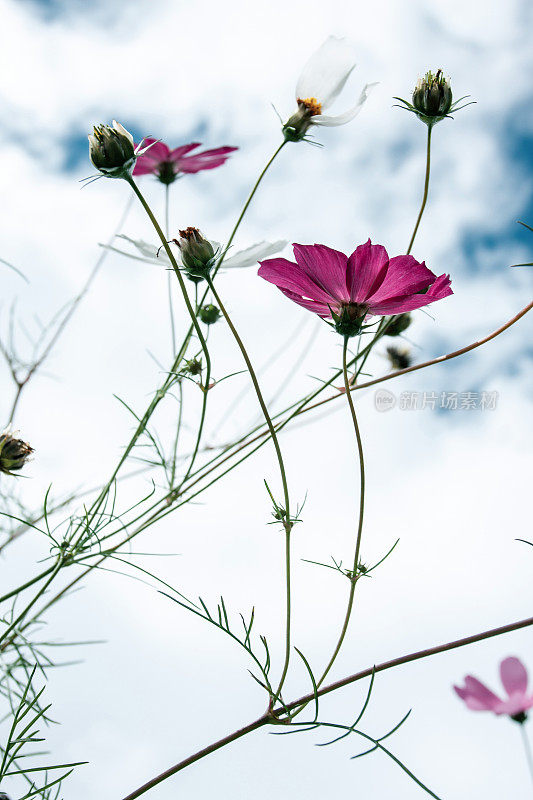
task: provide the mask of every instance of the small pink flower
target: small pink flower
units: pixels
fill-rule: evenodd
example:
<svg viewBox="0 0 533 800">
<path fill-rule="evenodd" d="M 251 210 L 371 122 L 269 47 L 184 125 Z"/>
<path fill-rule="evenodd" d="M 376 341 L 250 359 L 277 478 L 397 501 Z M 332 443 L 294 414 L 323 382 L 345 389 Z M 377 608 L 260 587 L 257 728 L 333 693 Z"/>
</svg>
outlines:
<svg viewBox="0 0 533 800">
<path fill-rule="evenodd" d="M 333 318 L 339 333 L 350 335 L 357 333 L 367 315 L 391 315 L 414 310 L 452 294 L 449 275 L 437 276 L 411 255 L 397 256 L 390 259 L 384 247 L 380 245 L 372 245 L 370 239 L 365 244 L 361 245 L 349 256 L 324 245 L 305 245 L 293 244 L 296 263 L 282 258 L 272 258 L 260 262 L 259 276 L 274 284 L 291 300 L 324 318 Z"/>
<path fill-rule="evenodd" d="M 178 147 L 172 150 L 165 144 L 152 138 L 146 138 L 143 142 L 147 145 L 152 145 L 145 155 L 138 157 L 133 173 L 135 175 L 155 174 L 161 182 L 168 184 L 172 183 L 180 173 L 196 173 L 200 171 L 213 169 L 222 165 L 228 158 L 230 153 L 238 149 L 237 147 L 225 146 L 189 155 L 191 151 L 199 147 L 201 143 L 192 143 Z"/>
<path fill-rule="evenodd" d="M 476 678 L 470 675 L 466 676 L 464 687 L 453 686 L 458 696 L 463 699 L 469 709 L 476 711 L 492 711 L 498 715 L 506 714 L 519 722 L 525 721 L 525 712 L 533 706 L 533 694 L 528 694 L 528 675 L 525 667 L 517 657 L 508 657 L 500 663 L 500 674 L 502 683 L 508 695 L 507 699 L 502 700 Z"/>
</svg>

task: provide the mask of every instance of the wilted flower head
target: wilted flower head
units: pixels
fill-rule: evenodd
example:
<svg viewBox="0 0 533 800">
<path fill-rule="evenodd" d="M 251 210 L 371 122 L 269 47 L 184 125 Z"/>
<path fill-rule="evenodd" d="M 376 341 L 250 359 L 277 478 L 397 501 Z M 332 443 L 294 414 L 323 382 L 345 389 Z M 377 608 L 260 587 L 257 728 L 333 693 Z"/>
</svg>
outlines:
<svg viewBox="0 0 533 800">
<path fill-rule="evenodd" d="M 90 157 L 93 164 L 104 176 L 114 178 L 122 178 L 131 175 L 137 156 L 142 155 L 151 145 L 142 147 L 142 143 L 135 147 L 132 135 L 119 123 L 114 120 L 112 126 L 102 124 L 93 128 L 93 133 L 88 136 L 90 147 Z"/>
<path fill-rule="evenodd" d="M 189 227 L 179 231 L 180 238 L 171 240 L 180 248 L 182 262 L 188 276 L 196 282 L 206 277 L 214 265 L 216 260 L 216 254 L 210 241 L 203 237 L 199 229 L 193 227 Z"/>
<path fill-rule="evenodd" d="M 528 694 L 528 675 L 525 667 L 517 657 L 508 657 L 500 663 L 500 674 L 501 680 L 508 697 L 503 701 L 476 678 L 470 675 L 465 676 L 464 687 L 455 686 L 453 687 L 458 696 L 463 699 L 468 708 L 475 711 L 491 711 L 497 715 L 509 715 L 513 720 L 523 723 L 526 719 L 526 711 L 533 706 L 533 694 Z"/>
<path fill-rule="evenodd" d="M 31 454 L 35 451 L 31 446 L 22 440 L 14 437 L 6 429 L 0 436 L 0 472 L 7 474 L 11 474 L 15 471 L 22 469 Z"/>
<path fill-rule="evenodd" d="M 408 368 L 411 364 L 411 357 L 409 349 L 405 347 L 403 348 L 392 345 L 386 348 L 386 352 L 390 362 L 391 368 L 394 370 L 400 370 Z"/>
<path fill-rule="evenodd" d="M 285 140 L 296 142 L 302 140 L 311 125 L 334 126 L 346 124 L 356 116 L 367 98 L 369 91 L 375 84 L 367 84 L 362 91 L 358 101 L 352 108 L 340 115 L 330 116 L 322 114 L 339 95 L 356 64 L 353 45 L 346 39 L 330 36 L 311 57 L 305 66 L 297 83 L 296 92 L 297 110 L 283 126 Z"/>
<path fill-rule="evenodd" d="M 346 336 L 359 334 L 366 317 L 374 315 L 382 316 L 401 313 L 420 308 L 452 294 L 449 275 L 437 276 L 410 254 L 390 258 L 382 245 L 372 245 L 370 239 L 348 256 L 324 245 L 293 245 L 296 263 L 282 258 L 262 260 L 258 275 L 276 285 L 288 298 L 325 319 L 332 319 L 337 332 Z"/>
<path fill-rule="evenodd" d="M 200 152 L 189 155 L 191 151 L 201 146 L 200 143 L 192 143 L 180 146 L 172 150 L 164 143 L 152 138 L 145 138 L 144 143 L 150 147 L 149 152 L 139 157 L 133 171 L 134 175 L 154 174 L 165 186 L 175 181 L 180 174 L 189 174 L 218 167 L 225 163 L 231 153 L 237 150 L 237 147 L 225 146 Z"/>
<path fill-rule="evenodd" d="M 469 96 L 464 96 L 453 102 L 450 78 L 445 77 L 440 68 L 435 74 L 428 70 L 424 77 L 418 80 L 412 96 L 412 103 L 398 97 L 393 98 L 400 101 L 405 109 L 415 113 L 418 118 L 430 127 L 449 116 L 453 112 L 460 110 L 470 103 L 460 106 L 458 105 Z"/>
<path fill-rule="evenodd" d="M 201 320 L 204 324 L 210 325 L 216 323 L 219 318 L 221 313 L 218 307 L 212 304 L 206 304 L 208 305 L 201 306 L 198 310 L 198 315 Z"/>
</svg>

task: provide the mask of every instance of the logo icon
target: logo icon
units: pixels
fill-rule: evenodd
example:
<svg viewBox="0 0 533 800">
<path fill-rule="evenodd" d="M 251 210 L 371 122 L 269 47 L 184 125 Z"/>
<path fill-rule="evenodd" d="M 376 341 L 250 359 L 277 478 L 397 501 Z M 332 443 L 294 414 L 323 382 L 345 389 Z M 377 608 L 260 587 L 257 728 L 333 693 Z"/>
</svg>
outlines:
<svg viewBox="0 0 533 800">
<path fill-rule="evenodd" d="M 374 397 L 374 403 L 375 407 L 378 412 L 385 412 L 393 409 L 396 404 L 396 397 L 393 393 L 389 391 L 384 389 L 380 389 L 375 392 Z"/>
</svg>

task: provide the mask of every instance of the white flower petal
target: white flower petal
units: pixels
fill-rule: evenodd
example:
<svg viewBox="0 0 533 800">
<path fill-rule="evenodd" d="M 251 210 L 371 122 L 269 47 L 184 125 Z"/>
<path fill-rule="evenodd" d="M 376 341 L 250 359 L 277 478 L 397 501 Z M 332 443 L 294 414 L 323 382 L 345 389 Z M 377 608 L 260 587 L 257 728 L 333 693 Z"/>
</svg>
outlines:
<svg viewBox="0 0 533 800">
<path fill-rule="evenodd" d="M 356 105 L 342 114 L 334 116 L 320 115 L 314 115 L 311 119 L 311 123 L 314 125 L 331 126 L 337 126 L 345 124 L 349 122 L 355 118 L 361 109 L 369 94 L 372 88 L 377 85 L 375 82 L 371 84 L 367 84 L 362 91 L 358 101 Z"/>
<path fill-rule="evenodd" d="M 121 254 L 133 259 L 142 261 L 146 263 L 150 263 L 170 267 L 171 263 L 163 246 L 159 248 L 143 240 L 135 240 L 123 234 L 120 234 L 116 237 L 123 239 L 133 245 L 141 255 L 139 256 L 109 245 L 100 244 L 101 247 Z M 177 264 L 181 265 L 180 253 L 176 251 L 174 254 Z"/>
<path fill-rule="evenodd" d="M 342 90 L 350 74 L 356 65 L 355 58 L 354 45 L 346 39 L 330 36 L 311 57 L 304 68 L 296 86 L 296 97 L 301 99 L 316 98 L 323 108 L 328 107 L 336 98 Z"/>
<path fill-rule="evenodd" d="M 264 241 L 255 244 L 247 248 L 224 260 L 222 268 L 242 268 L 255 265 L 258 261 L 283 250 L 287 244 L 287 240 L 280 240 L 272 243 Z"/>
<path fill-rule="evenodd" d="M 120 133 L 124 135 L 128 138 L 132 145 L 134 145 L 134 141 L 133 137 L 130 132 L 129 132 L 119 123 L 115 120 L 113 120 L 113 128 L 119 133 Z"/>
</svg>

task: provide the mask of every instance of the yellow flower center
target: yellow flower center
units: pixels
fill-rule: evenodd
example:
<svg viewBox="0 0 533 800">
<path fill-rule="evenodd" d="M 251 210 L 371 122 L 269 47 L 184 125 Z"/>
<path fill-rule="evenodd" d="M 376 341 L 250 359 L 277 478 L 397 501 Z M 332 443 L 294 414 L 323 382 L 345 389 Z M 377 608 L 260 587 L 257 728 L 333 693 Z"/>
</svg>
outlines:
<svg viewBox="0 0 533 800">
<path fill-rule="evenodd" d="M 322 107 L 320 102 L 316 98 L 312 97 L 304 99 L 299 98 L 297 99 L 298 105 L 305 108 L 309 112 L 310 116 L 319 115 L 322 111 Z"/>
</svg>

